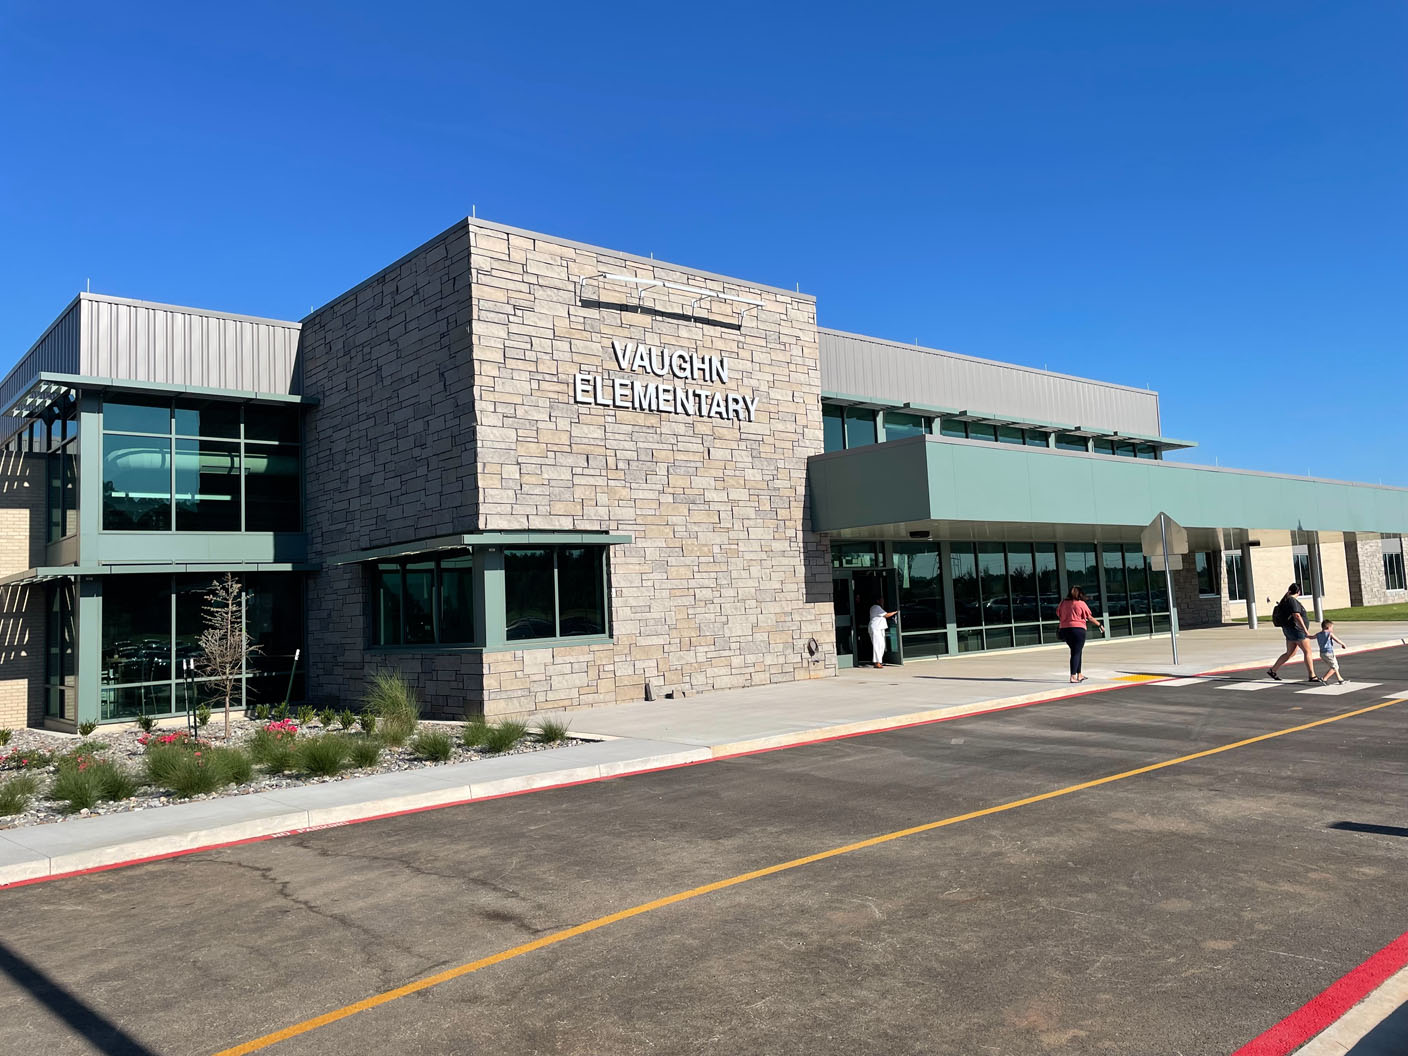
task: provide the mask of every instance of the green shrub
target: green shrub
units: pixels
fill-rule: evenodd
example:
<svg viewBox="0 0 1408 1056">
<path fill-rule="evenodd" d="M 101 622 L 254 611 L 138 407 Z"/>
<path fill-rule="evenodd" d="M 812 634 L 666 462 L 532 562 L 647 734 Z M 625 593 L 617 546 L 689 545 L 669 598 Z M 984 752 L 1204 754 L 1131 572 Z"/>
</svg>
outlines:
<svg viewBox="0 0 1408 1056">
<path fill-rule="evenodd" d="M 0 728 L 0 747 L 7 746 L 9 743 L 13 734 L 12 729 L 6 728 Z"/>
<path fill-rule="evenodd" d="M 451 736 L 446 731 L 435 729 L 423 729 L 411 739 L 410 746 L 416 757 L 437 762 L 447 762 L 452 755 L 454 746 Z"/>
<path fill-rule="evenodd" d="M 195 714 L 198 728 L 204 728 L 210 722 L 212 715 L 211 709 L 208 705 L 202 704 L 196 710 Z"/>
<path fill-rule="evenodd" d="M 274 707 L 272 712 L 273 718 L 277 721 L 283 721 L 289 717 L 289 707 L 287 701 L 281 701 L 278 705 Z"/>
<path fill-rule="evenodd" d="M 526 733 L 527 729 L 524 723 L 507 720 L 489 728 L 483 747 L 490 752 L 505 752 L 513 748 Z"/>
<path fill-rule="evenodd" d="M 462 730 L 462 741 L 465 746 L 472 749 L 482 747 L 487 741 L 491 727 L 482 717 L 476 717 L 466 722 Z"/>
<path fill-rule="evenodd" d="M 98 724 L 95 721 L 87 720 L 78 724 L 77 728 L 81 737 L 86 737 L 92 734 L 96 729 Z"/>
<path fill-rule="evenodd" d="M 368 768 L 378 764 L 383 746 L 379 739 L 371 736 L 361 736 L 349 739 L 349 756 L 352 766 L 359 768 Z"/>
<path fill-rule="evenodd" d="M 377 722 L 377 717 L 373 714 L 364 712 L 359 717 L 359 722 L 364 733 L 369 736 L 374 735 L 376 730 Z"/>
<path fill-rule="evenodd" d="M 261 703 L 256 706 L 255 711 L 255 716 L 258 721 L 267 721 L 270 717 L 270 706 L 266 703 Z"/>
<path fill-rule="evenodd" d="M 357 721 L 357 717 L 355 713 L 349 709 L 345 709 L 338 715 L 338 720 L 341 728 L 345 731 L 351 730 Z"/>
<path fill-rule="evenodd" d="M 74 763 L 59 766 L 49 798 L 64 803 L 66 812 L 74 813 L 91 808 L 101 801 L 116 801 L 132 797 L 137 789 L 137 783 L 130 773 L 115 763 L 105 760 L 93 760 L 85 765 Z"/>
<path fill-rule="evenodd" d="M 305 705 L 301 706 L 297 709 L 297 721 L 300 727 L 307 727 L 312 723 L 315 717 L 316 713 L 313 707 Z"/>
<path fill-rule="evenodd" d="M 261 766 L 266 772 L 276 774 L 296 769 L 297 763 L 296 755 L 297 739 L 295 735 L 262 729 L 256 731 L 247 744 L 248 751 L 254 762 Z"/>
<path fill-rule="evenodd" d="M 331 729 L 336 721 L 337 713 L 333 708 L 323 708 L 317 713 L 320 724 L 327 729 Z"/>
<path fill-rule="evenodd" d="M 568 733 L 568 723 L 556 720 L 544 720 L 540 725 L 537 734 L 537 738 L 540 742 L 548 744 L 557 744 L 567 739 Z"/>
<path fill-rule="evenodd" d="M 139 727 L 143 732 L 150 733 L 155 725 L 155 721 L 153 717 L 142 713 L 136 720 Z"/>
<path fill-rule="evenodd" d="M 415 731 L 420 715 L 420 702 L 417 694 L 403 675 L 396 671 L 385 670 L 374 673 L 366 701 L 366 710 L 376 716 L 383 738 L 387 743 L 398 746 L 404 744 Z"/>
<path fill-rule="evenodd" d="M 172 745 L 155 747 L 148 752 L 146 760 L 148 781 L 152 784 L 169 789 L 182 798 L 211 793 L 230 784 L 243 784 L 252 778 L 253 764 L 248 754 L 238 748 L 205 748 L 193 749 Z"/>
<path fill-rule="evenodd" d="M 5 816 L 19 814 L 26 810 L 39 788 L 38 779 L 32 775 L 21 774 L 0 783 L 0 816 Z"/>
<path fill-rule="evenodd" d="M 347 764 L 351 752 L 347 737 L 333 734 L 322 734 L 303 739 L 298 745 L 296 751 L 297 769 L 318 776 L 332 776 L 341 771 Z"/>
</svg>

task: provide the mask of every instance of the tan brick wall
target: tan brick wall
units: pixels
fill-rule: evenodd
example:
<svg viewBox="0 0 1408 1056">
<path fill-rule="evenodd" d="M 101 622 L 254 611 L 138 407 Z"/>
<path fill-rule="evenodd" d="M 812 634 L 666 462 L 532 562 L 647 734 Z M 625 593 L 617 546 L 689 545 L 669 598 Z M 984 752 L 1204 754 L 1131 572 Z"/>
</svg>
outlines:
<svg viewBox="0 0 1408 1056">
<path fill-rule="evenodd" d="M 1295 576 L 1292 546 L 1258 546 L 1251 548 L 1252 567 L 1258 615 L 1261 620 L 1269 619 L 1271 609 L 1279 600 Z M 1320 545 L 1322 584 L 1324 591 L 1323 606 L 1328 609 L 1348 606 L 1350 602 L 1350 578 L 1343 545 L 1337 541 L 1325 540 Z M 1224 606 L 1228 619 L 1246 619 L 1246 605 L 1244 601 L 1227 601 Z M 1302 584 L 1307 597 L 1311 588 L 1309 584 Z"/>
<path fill-rule="evenodd" d="M 12 728 L 41 723 L 43 711 L 45 592 L 43 586 L 0 587 L 0 727 Z M 45 539 L 45 460 L 43 455 L 28 455 L 0 451 L 0 576 L 8 576 L 42 563 Z"/>
<path fill-rule="evenodd" d="M 587 530 L 630 534 L 634 542 L 612 548 L 613 644 L 520 650 L 485 655 L 484 694 L 489 715 L 641 698 L 647 680 L 657 690 L 703 691 L 829 675 L 835 671 L 828 565 L 821 543 L 806 531 L 806 457 L 821 451 L 820 371 L 814 304 L 809 298 L 693 275 L 604 252 L 472 225 L 474 395 L 480 518 L 484 530 Z M 733 420 L 602 407 L 574 402 L 574 377 L 578 374 L 708 388 L 757 400 L 755 421 Z M 706 319 L 690 319 L 685 302 L 646 295 L 658 309 L 636 310 L 634 293 L 620 286 L 590 284 L 579 303 L 575 280 L 605 272 L 665 280 L 764 300 L 740 327 L 727 304 L 709 304 Z M 610 343 L 615 339 L 728 358 L 728 380 L 682 382 L 619 369 Z M 804 649 L 813 637 L 822 650 L 813 660 Z"/>
</svg>

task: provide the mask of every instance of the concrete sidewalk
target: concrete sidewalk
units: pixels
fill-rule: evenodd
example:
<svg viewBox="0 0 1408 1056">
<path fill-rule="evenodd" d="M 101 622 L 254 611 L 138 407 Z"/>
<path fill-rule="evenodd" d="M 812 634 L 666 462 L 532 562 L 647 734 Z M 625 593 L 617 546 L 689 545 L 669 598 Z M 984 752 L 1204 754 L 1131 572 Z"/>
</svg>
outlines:
<svg viewBox="0 0 1408 1056">
<path fill-rule="evenodd" d="M 1087 684 L 1073 687 L 1067 680 L 1065 646 L 994 654 L 974 654 L 896 667 L 845 671 L 840 677 L 704 694 L 694 697 L 557 713 L 577 733 L 606 739 L 555 750 L 373 776 L 0 831 L 0 887 L 383 816 L 692 763 L 741 752 L 784 746 L 1081 694 L 1121 685 L 1121 679 L 1190 674 L 1267 663 L 1281 652 L 1281 634 L 1273 628 L 1227 627 L 1181 634 L 1181 666 L 1172 666 L 1167 638 L 1094 641 L 1087 650 Z M 1406 643 L 1408 624 L 1343 624 L 1339 634 L 1353 649 Z M 1353 677 L 1352 659 L 1344 668 Z"/>
</svg>

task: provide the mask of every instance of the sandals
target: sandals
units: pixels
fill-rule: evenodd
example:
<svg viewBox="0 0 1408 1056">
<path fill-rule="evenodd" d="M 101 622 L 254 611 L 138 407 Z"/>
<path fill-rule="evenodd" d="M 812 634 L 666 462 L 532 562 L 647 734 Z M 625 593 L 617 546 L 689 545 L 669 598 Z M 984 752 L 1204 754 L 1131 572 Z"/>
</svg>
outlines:
<svg viewBox="0 0 1408 1056">
<path fill-rule="evenodd" d="M 1275 669 L 1268 669 L 1266 673 L 1271 679 L 1278 681 L 1283 681 Z"/>
</svg>

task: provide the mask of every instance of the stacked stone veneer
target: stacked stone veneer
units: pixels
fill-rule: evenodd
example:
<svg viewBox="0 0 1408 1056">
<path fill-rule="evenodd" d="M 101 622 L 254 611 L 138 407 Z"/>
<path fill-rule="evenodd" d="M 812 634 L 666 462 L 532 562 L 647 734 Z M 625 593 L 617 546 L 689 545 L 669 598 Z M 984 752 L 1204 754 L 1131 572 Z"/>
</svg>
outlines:
<svg viewBox="0 0 1408 1056">
<path fill-rule="evenodd" d="M 300 347 L 306 392 L 319 400 L 306 430 L 306 502 L 310 555 L 324 566 L 309 582 L 310 687 L 317 697 L 355 700 L 375 667 L 396 666 L 417 682 L 435 715 L 523 714 L 542 709 L 642 699 L 648 681 L 659 695 L 784 681 L 835 673 L 829 556 L 807 528 L 806 458 L 822 450 L 819 356 L 812 299 L 472 221 L 460 224 L 304 320 Z M 632 536 L 632 543 L 611 547 L 612 643 L 499 650 L 369 650 L 364 573 L 358 565 L 332 565 L 334 555 L 454 533 L 505 530 L 606 532 Z M 573 402 L 576 373 L 661 381 L 619 371 L 610 346 L 613 338 L 728 357 L 728 384 L 692 383 L 756 399 L 756 421 L 741 421 L 610 409 Z M 648 296 L 640 307 L 631 288 L 591 281 L 579 300 L 577 280 L 604 272 L 660 279 L 763 300 L 741 325 L 725 302 L 700 305 L 691 319 L 687 298 Z"/>
<path fill-rule="evenodd" d="M 43 717 L 44 657 L 46 617 L 45 588 L 41 585 L 0 587 L 0 729 L 42 724 Z M 45 456 L 0 451 L 0 576 L 8 576 L 42 564 L 45 545 Z"/>
<path fill-rule="evenodd" d="M 308 593 L 309 692 L 322 702 L 355 702 L 365 690 L 371 671 L 384 665 L 400 668 L 416 681 L 438 713 L 463 714 L 466 700 L 479 701 L 482 664 L 470 653 L 379 653 L 368 649 L 364 573 L 360 564 L 333 565 L 333 557 L 367 548 L 477 529 L 478 520 L 473 418 L 473 371 L 469 327 L 471 312 L 469 231 L 458 225 L 308 317 L 301 329 L 300 354 L 305 393 L 319 399 L 305 426 L 305 506 L 310 555 L 324 566 L 310 581 Z"/>
<path fill-rule="evenodd" d="M 1182 568 L 1174 570 L 1171 575 L 1176 602 L 1180 629 L 1189 629 L 1221 625 L 1223 621 L 1223 594 L 1204 596 L 1200 592 L 1197 576 L 1194 553 L 1183 555 Z M 1158 576 L 1163 573 L 1151 573 Z M 1219 582 L 1223 577 L 1219 574 Z"/>
<path fill-rule="evenodd" d="M 1348 534 L 1345 539 L 1344 556 L 1348 571 L 1350 603 L 1355 606 L 1368 606 L 1389 604 L 1408 600 L 1408 590 L 1388 590 L 1384 573 L 1382 541 L 1378 535 Z"/>
<path fill-rule="evenodd" d="M 474 394 L 480 523 L 487 530 L 586 530 L 630 534 L 632 543 L 611 548 L 613 643 L 486 653 L 483 688 L 486 712 L 498 713 L 641 699 L 647 682 L 659 691 L 691 692 L 808 678 L 835 672 L 829 561 L 823 545 L 807 531 L 806 458 L 823 450 L 815 303 L 808 297 L 682 272 L 666 265 L 490 227 L 472 226 Z M 573 402 L 576 373 L 688 384 L 620 371 L 611 350 L 612 339 L 675 347 L 728 359 L 728 384 L 692 383 L 756 399 L 756 421 L 741 421 L 606 408 Z M 763 300 L 739 326 L 736 307 L 721 302 L 700 305 L 698 320 L 688 315 L 689 296 L 648 294 L 641 309 L 630 286 L 590 280 L 579 301 L 577 280 L 605 272 L 673 282 Z"/>
</svg>

